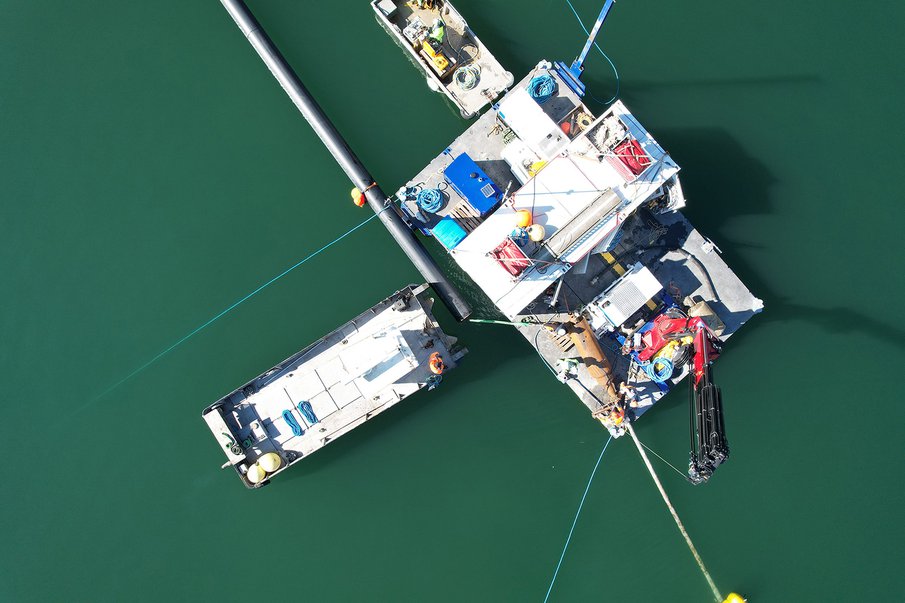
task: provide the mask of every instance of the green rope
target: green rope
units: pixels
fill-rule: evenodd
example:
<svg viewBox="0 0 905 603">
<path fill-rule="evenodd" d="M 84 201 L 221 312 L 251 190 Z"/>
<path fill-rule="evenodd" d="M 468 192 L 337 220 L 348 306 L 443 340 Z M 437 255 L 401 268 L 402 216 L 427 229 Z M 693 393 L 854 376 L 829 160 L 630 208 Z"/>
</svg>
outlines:
<svg viewBox="0 0 905 603">
<path fill-rule="evenodd" d="M 469 322 L 485 324 L 492 324 L 512 326 L 525 326 L 531 323 L 521 322 L 519 323 L 496 320 L 486 319 L 469 319 Z"/>
<path fill-rule="evenodd" d="M 604 454 L 613 438 L 610 436 L 603 447 L 588 481 L 566 540 L 562 553 L 560 557 L 543 603 L 548 601 L 571 539 L 584 503 L 593 480 L 595 476 Z"/>
<path fill-rule="evenodd" d="M 102 398 L 120 386 L 146 369 L 172 351 L 243 303 L 307 262 L 369 223 L 381 213 L 391 206 L 388 206 L 368 218 L 280 273 L 241 298 L 163 350 L 95 397 L 94 401 Z"/>
<path fill-rule="evenodd" d="M 617 99 L 619 95 L 621 83 L 618 71 L 614 63 L 595 41 L 593 44 L 600 54 L 604 57 L 611 67 L 615 76 L 616 90 L 612 97 L 606 101 L 601 101 L 589 93 L 589 94 L 594 100 L 603 105 L 608 105 Z M 580 26 L 586 35 L 590 36 L 590 33 L 570 0 L 565 0 L 578 22 Z"/>
<path fill-rule="evenodd" d="M 632 424 L 628 423 L 625 427 L 633 440 L 641 457 L 677 526 L 711 590 L 714 597 L 715 603 L 721 603 L 723 599 L 712 577 L 706 567 L 699 553 L 693 543 L 676 510 L 672 504 L 653 467 L 645 453 L 640 441 L 637 436 Z"/>
<path fill-rule="evenodd" d="M 648 446 L 639 440 L 639 441 L 643 447 L 654 455 L 663 462 L 670 467 L 686 481 L 690 481 L 689 480 L 688 476 Z"/>
</svg>

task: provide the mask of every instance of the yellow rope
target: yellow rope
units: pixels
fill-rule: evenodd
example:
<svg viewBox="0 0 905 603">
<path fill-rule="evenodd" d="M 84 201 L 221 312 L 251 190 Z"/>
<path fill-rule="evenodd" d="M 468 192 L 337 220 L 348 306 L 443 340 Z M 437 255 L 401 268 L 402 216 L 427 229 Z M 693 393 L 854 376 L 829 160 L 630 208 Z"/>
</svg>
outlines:
<svg viewBox="0 0 905 603">
<path fill-rule="evenodd" d="M 705 578 L 714 596 L 716 603 L 722 603 L 724 600 L 711 577 L 675 509 L 671 503 L 664 489 L 631 424 L 627 424 L 627 430 L 633 440 L 654 482 L 658 489 L 687 545 L 695 559 Z"/>
</svg>

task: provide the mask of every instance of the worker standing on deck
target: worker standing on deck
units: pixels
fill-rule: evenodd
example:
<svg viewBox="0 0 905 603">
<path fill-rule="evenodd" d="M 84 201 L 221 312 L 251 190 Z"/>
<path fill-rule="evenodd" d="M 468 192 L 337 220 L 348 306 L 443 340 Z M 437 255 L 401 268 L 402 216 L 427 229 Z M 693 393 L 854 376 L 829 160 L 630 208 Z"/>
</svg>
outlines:
<svg viewBox="0 0 905 603">
<path fill-rule="evenodd" d="M 436 18 L 431 26 L 428 34 L 428 38 L 436 42 L 438 45 L 443 43 L 445 39 L 445 23 L 441 18 Z"/>
<path fill-rule="evenodd" d="M 619 394 L 624 406 L 626 404 L 632 409 L 641 408 L 652 405 L 652 401 L 649 397 L 644 400 L 639 400 L 635 387 L 624 382 L 619 384 Z"/>
<path fill-rule="evenodd" d="M 621 400 L 622 400 L 623 404 L 627 402 L 630 406 L 634 407 L 632 403 L 636 400 L 637 396 L 636 392 L 634 387 L 624 382 L 620 382 L 618 389 L 618 393 Z"/>
<path fill-rule="evenodd" d="M 556 378 L 563 383 L 570 379 L 578 378 L 578 366 L 581 361 L 577 358 L 562 358 L 557 361 L 556 368 Z"/>
<path fill-rule="evenodd" d="M 621 436 L 625 431 L 624 420 L 625 422 L 625 413 L 622 407 L 618 404 L 611 403 L 598 409 L 591 414 L 612 433 L 617 437 Z"/>
</svg>

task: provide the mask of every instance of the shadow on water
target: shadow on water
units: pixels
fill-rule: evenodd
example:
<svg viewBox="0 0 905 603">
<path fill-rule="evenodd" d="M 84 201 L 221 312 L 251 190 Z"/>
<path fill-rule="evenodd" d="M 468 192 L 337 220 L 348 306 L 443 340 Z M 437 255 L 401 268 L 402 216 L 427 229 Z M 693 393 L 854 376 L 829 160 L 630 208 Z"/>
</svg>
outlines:
<svg viewBox="0 0 905 603">
<path fill-rule="evenodd" d="M 730 220 L 747 215 L 768 215 L 774 210 L 770 198 L 770 188 L 777 182 L 763 164 L 749 154 L 725 131 L 713 128 L 696 128 L 692 129 L 668 129 L 656 130 L 657 139 L 682 168 L 680 175 L 684 190 L 689 200 L 687 208 L 682 211 L 704 235 L 722 233 L 723 229 Z"/>
<path fill-rule="evenodd" d="M 770 215 L 773 211 L 770 190 L 777 181 L 762 163 L 747 153 L 738 142 L 724 131 L 716 129 L 664 129 L 657 131 L 658 139 L 683 168 L 681 175 L 684 190 L 689 200 L 688 206 L 683 212 L 697 229 L 705 236 L 714 238 L 721 245 L 723 258 L 754 294 L 765 301 L 765 311 L 755 320 L 785 323 L 792 321 L 806 322 L 831 333 L 860 333 L 901 348 L 905 339 L 905 328 L 898 325 L 887 324 L 860 310 L 840 306 L 825 308 L 797 303 L 775 291 L 762 271 L 756 270 L 740 252 L 747 249 L 762 249 L 764 244 L 737 241 L 725 233 L 728 223 L 742 216 Z M 747 331 L 743 329 L 735 338 L 743 338 Z"/>
<path fill-rule="evenodd" d="M 641 80 L 637 79 L 623 80 L 624 89 L 632 93 L 648 93 L 668 89 L 701 88 L 707 89 L 714 88 L 751 88 L 760 92 L 769 87 L 786 87 L 819 86 L 823 79 L 815 75 L 803 75 L 790 74 L 786 75 L 762 76 L 730 78 L 693 78 L 670 80 Z M 605 87 L 607 80 L 603 79 L 600 83 Z"/>
</svg>

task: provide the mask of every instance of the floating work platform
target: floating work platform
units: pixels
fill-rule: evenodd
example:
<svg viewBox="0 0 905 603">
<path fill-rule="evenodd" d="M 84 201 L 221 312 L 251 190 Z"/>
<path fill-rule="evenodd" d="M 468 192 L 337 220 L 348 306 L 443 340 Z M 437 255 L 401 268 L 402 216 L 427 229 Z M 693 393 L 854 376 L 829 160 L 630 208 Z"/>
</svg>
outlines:
<svg viewBox="0 0 905 603">
<path fill-rule="evenodd" d="M 232 466 L 247 487 L 252 488 L 263 486 L 275 475 L 425 387 L 433 389 L 466 352 L 452 337 L 444 333 L 431 313 L 432 299 L 426 284 L 401 290 L 206 408 L 202 416 L 227 458 L 224 468 Z"/>
<path fill-rule="evenodd" d="M 444 94 L 465 119 L 473 117 L 514 83 L 513 75 L 505 70 L 474 33 L 459 12 L 446 0 L 373 0 L 371 4 L 379 22 L 404 50 L 409 59 L 425 74 L 429 88 Z"/>
<path fill-rule="evenodd" d="M 373 0 L 377 17 L 429 79 L 467 118 L 475 115 L 505 91 L 505 95 L 389 199 L 361 165 L 241 0 L 221 0 L 239 27 L 356 186 L 352 196 L 360 206 L 368 202 L 457 319 L 466 319 L 471 308 L 416 240 L 412 230 L 433 237 L 537 351 L 549 369 L 578 396 L 593 416 L 616 437 L 684 377 L 691 375 L 691 446 L 689 480 L 704 482 L 729 455 L 720 391 L 712 379 L 712 366 L 726 340 L 764 306 L 721 259 L 719 249 L 679 213 L 685 202 L 678 165 L 621 101 L 596 116 L 582 101 L 581 65 L 613 2 L 607 1 L 578 59 L 569 66 L 542 61 L 516 85 L 447 0 Z M 431 317 L 422 286 L 395 295 L 204 410 L 204 418 L 246 486 L 257 487 L 290 465 L 421 388 L 435 386 L 443 369 L 452 367 L 462 353 Z"/>
<path fill-rule="evenodd" d="M 564 82 L 551 63 L 543 61 L 397 192 L 396 197 L 412 228 L 433 237 L 537 351 L 550 368 L 615 436 L 623 435 L 623 421 L 637 418 L 692 370 L 690 335 L 665 349 L 674 353 L 653 370 L 640 356 L 655 318 L 662 314 L 702 318 L 715 345 L 727 339 L 764 306 L 721 259 L 718 248 L 690 224 L 679 210 L 686 205 L 677 163 L 619 100 L 596 116 Z"/>
</svg>

